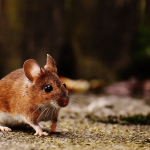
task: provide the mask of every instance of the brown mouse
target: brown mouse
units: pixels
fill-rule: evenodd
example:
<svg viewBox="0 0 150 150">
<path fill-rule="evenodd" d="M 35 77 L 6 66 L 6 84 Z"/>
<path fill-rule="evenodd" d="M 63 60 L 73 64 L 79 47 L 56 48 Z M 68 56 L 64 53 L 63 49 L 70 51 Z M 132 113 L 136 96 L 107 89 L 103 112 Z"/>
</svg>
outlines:
<svg viewBox="0 0 150 150">
<path fill-rule="evenodd" d="M 46 121 L 51 120 L 52 124 L 49 133 L 54 132 L 59 132 L 56 131 L 57 119 L 60 108 L 68 105 L 69 101 L 68 91 L 65 84 L 61 82 L 57 74 L 57 69 L 54 61 L 51 56 L 47 54 L 47 62 L 43 69 L 35 60 L 30 59 L 24 62 L 23 68 L 14 71 L 9 74 L 0 80 L 0 125 L 1 123 L 0 130 L 3 131 L 11 131 L 10 127 L 11 127 L 25 123 L 28 124 L 35 129 L 36 132 L 35 135 L 48 135 L 48 133 L 44 132 L 39 124 L 40 121 Z"/>
</svg>

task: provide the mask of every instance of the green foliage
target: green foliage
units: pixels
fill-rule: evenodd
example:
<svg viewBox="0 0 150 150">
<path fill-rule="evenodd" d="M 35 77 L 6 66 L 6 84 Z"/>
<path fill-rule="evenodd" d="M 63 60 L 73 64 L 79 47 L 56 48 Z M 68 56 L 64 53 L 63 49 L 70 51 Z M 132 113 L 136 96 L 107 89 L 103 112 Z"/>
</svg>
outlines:
<svg viewBox="0 0 150 150">
<path fill-rule="evenodd" d="M 134 49 L 131 58 L 132 60 L 130 64 L 125 68 L 122 69 L 120 73 L 120 79 L 127 79 L 133 76 L 139 79 L 146 79 L 150 77 L 150 70 L 147 68 L 150 68 L 150 29 L 147 22 L 145 21 L 144 16 L 143 18 L 139 24 L 137 30 L 137 34 L 135 46 L 135 51 Z"/>
<path fill-rule="evenodd" d="M 119 116 L 120 117 L 115 116 L 101 117 L 95 116 L 91 114 L 89 114 L 85 117 L 87 118 L 93 122 L 100 122 L 104 123 L 119 124 L 123 124 L 121 125 L 130 124 L 135 124 L 146 125 L 150 125 L 150 113 L 146 115 L 138 114 L 140 115 L 125 116 L 127 117 Z"/>
<path fill-rule="evenodd" d="M 108 123 L 114 124 L 119 123 L 119 119 L 118 121 L 119 118 L 115 116 L 111 116 L 111 115 L 107 117 L 101 117 L 95 116 L 91 114 L 87 114 L 89 115 L 86 115 L 86 119 L 87 118 L 93 122 L 97 122 Z"/>
<path fill-rule="evenodd" d="M 121 119 L 120 125 L 121 123 L 122 122 L 126 122 L 128 125 L 128 123 L 131 124 L 135 124 L 148 125 L 150 124 L 150 113 L 146 115 L 135 115 L 121 118 L 120 121 Z"/>
<path fill-rule="evenodd" d="M 141 61 L 145 59 L 145 57 L 150 57 L 150 42 L 149 44 L 150 36 L 150 29 L 148 27 L 147 23 L 145 21 L 144 19 L 143 22 L 142 20 L 138 27 L 138 32 L 137 30 L 138 34 L 137 41 L 136 43 L 137 47 L 136 51 L 134 55 L 134 60 L 137 61 Z"/>
</svg>

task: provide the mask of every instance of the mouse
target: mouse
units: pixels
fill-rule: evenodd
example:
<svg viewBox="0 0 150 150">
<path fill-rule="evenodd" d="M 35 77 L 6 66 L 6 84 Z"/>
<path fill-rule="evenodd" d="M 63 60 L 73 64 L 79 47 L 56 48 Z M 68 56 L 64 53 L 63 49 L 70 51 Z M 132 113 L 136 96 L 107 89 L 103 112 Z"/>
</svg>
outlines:
<svg viewBox="0 0 150 150">
<path fill-rule="evenodd" d="M 58 76 L 57 71 L 56 65 L 54 59 L 47 53 L 47 58 L 46 65 L 42 68 L 38 63 L 38 62 L 33 59 L 26 60 L 23 65 L 23 68 L 15 70 L 0 80 L 0 130 L 8 132 L 12 131 L 12 127 L 17 125 L 26 124 L 30 125 L 35 131 L 35 135 L 44 136 L 48 135 L 53 132 L 61 132 L 56 129 L 57 124 L 57 120 L 59 113 L 60 109 L 68 105 L 69 101 L 68 91 L 66 87 L 66 84 L 61 81 Z M 51 127 L 49 132 L 43 132 L 41 125 L 38 123 L 41 121 L 51 121 L 52 123 Z"/>
</svg>

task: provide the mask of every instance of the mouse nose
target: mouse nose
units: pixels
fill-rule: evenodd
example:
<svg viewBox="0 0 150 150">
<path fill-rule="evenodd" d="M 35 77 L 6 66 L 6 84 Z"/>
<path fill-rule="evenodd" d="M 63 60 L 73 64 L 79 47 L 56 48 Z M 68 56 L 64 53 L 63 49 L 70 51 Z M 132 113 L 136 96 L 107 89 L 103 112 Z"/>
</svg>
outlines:
<svg viewBox="0 0 150 150">
<path fill-rule="evenodd" d="M 64 107 L 68 105 L 69 101 L 69 98 L 67 96 L 66 98 L 62 98 L 58 100 L 58 104 L 60 107 Z"/>
</svg>

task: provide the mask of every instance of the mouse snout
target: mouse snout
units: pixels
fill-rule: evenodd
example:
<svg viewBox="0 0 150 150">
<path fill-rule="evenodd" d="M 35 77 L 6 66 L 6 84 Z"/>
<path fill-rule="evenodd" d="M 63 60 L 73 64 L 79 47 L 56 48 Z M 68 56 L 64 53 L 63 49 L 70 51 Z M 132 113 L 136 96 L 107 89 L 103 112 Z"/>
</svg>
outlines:
<svg viewBox="0 0 150 150">
<path fill-rule="evenodd" d="M 60 107 L 64 107 L 68 105 L 69 101 L 69 97 L 64 97 L 66 98 L 62 98 L 58 99 L 58 104 Z"/>
</svg>

